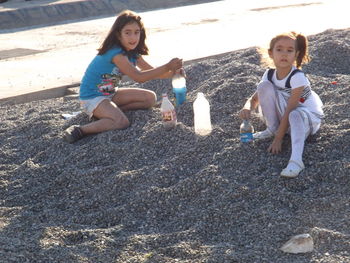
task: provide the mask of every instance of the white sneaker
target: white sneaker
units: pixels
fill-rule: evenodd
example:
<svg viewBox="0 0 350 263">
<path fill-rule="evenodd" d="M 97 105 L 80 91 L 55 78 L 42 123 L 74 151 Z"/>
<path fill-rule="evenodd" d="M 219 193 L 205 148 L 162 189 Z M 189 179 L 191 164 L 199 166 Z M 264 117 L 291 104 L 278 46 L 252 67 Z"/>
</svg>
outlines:
<svg viewBox="0 0 350 263">
<path fill-rule="evenodd" d="M 255 140 L 266 139 L 273 137 L 274 135 L 270 130 L 266 129 L 266 130 L 259 132 L 254 133 L 253 136 L 253 137 Z"/>
<path fill-rule="evenodd" d="M 292 160 L 290 160 L 287 167 L 281 171 L 281 176 L 287 178 L 294 178 L 298 176 L 299 174 L 305 167 L 303 163 L 304 162 L 299 162 Z"/>
</svg>

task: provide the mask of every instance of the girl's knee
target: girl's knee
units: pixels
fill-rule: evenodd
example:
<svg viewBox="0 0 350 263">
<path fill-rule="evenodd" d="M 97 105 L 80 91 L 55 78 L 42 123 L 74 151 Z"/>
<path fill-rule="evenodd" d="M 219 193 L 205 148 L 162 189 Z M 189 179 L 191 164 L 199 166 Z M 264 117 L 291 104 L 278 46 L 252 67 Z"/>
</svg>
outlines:
<svg viewBox="0 0 350 263">
<path fill-rule="evenodd" d="M 156 93 L 152 91 L 148 91 L 150 92 L 147 92 L 145 98 L 146 108 L 150 108 L 154 106 L 156 102 L 157 98 Z"/>
<path fill-rule="evenodd" d="M 289 119 L 290 121 L 297 120 L 299 121 L 301 117 L 300 113 L 296 110 L 292 110 L 289 114 Z"/>
<path fill-rule="evenodd" d="M 125 129 L 129 127 L 130 125 L 130 121 L 126 118 L 128 117 L 122 116 L 118 116 L 120 117 L 114 118 L 112 119 L 113 123 L 113 128 L 114 130 Z"/>
<path fill-rule="evenodd" d="M 270 91 L 274 91 L 274 89 L 273 85 L 270 81 L 266 80 L 261 82 L 260 82 L 257 87 L 258 92 L 265 92 L 263 93 Z"/>
<path fill-rule="evenodd" d="M 119 123 L 119 125 L 118 123 L 119 127 L 118 129 L 125 129 L 129 127 L 130 126 L 130 122 L 127 118 L 123 118 Z"/>
</svg>

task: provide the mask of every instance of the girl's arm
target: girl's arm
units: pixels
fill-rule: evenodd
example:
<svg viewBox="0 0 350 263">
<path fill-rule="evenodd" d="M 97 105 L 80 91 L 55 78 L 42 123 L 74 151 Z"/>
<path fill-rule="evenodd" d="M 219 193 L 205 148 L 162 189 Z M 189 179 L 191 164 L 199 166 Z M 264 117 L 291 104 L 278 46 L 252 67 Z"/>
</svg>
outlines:
<svg viewBox="0 0 350 263">
<path fill-rule="evenodd" d="M 137 68 L 138 66 L 141 70 L 142 71 L 146 71 L 152 69 L 154 69 L 154 67 L 149 64 L 142 56 L 140 56 L 137 61 Z M 165 73 L 157 77 L 157 78 L 162 79 L 172 78 L 174 74 L 174 71 L 169 71 Z"/>
<path fill-rule="evenodd" d="M 268 149 L 268 151 L 274 154 L 278 154 L 281 150 L 282 140 L 289 126 L 289 116 L 290 112 L 296 108 L 298 106 L 301 95 L 304 89 L 304 87 L 297 87 L 299 88 L 292 89 L 290 98 L 288 100 L 286 109 L 283 116 L 282 117 L 280 124 L 276 132 L 274 139 L 272 143 Z"/>
<path fill-rule="evenodd" d="M 153 79 L 159 78 L 176 70 L 182 67 L 182 60 L 178 58 L 174 58 L 169 62 L 161 66 L 154 68 L 150 65 L 141 57 L 137 59 L 137 65 L 141 70 L 135 67 L 128 59 L 126 55 L 119 54 L 112 59 L 113 63 L 118 67 L 121 72 L 129 77 L 135 81 L 141 83 Z"/>
<path fill-rule="evenodd" d="M 251 111 L 255 110 L 259 104 L 258 95 L 256 91 L 246 102 L 242 109 L 240 110 L 239 115 L 241 119 L 250 119 L 251 115 Z"/>
</svg>

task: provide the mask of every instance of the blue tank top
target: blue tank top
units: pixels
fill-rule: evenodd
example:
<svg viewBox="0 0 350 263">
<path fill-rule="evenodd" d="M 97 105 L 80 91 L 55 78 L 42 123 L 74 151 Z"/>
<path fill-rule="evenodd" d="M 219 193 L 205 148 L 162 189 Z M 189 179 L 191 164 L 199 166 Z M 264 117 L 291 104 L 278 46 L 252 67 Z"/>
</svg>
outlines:
<svg viewBox="0 0 350 263">
<path fill-rule="evenodd" d="M 114 94 L 116 88 L 121 80 L 122 74 L 119 69 L 112 61 L 113 57 L 120 54 L 124 54 L 127 55 L 125 51 L 121 48 L 116 46 L 116 47 L 110 49 L 102 55 L 96 55 L 87 68 L 81 82 L 80 88 L 80 92 L 79 99 L 84 100 L 92 99 L 99 96 L 106 96 Z M 137 56 L 132 57 L 128 60 L 135 65 L 136 63 Z"/>
</svg>

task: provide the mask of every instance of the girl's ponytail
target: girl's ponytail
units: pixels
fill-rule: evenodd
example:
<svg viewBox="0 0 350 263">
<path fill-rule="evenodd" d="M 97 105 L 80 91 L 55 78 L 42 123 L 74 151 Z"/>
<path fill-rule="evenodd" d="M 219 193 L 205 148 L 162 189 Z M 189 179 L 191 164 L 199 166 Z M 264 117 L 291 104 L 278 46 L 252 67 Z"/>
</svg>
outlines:
<svg viewBox="0 0 350 263">
<path fill-rule="evenodd" d="M 296 64 L 297 68 L 300 68 L 302 64 L 308 63 L 310 60 L 310 58 L 308 54 L 308 43 L 307 39 L 304 35 L 300 34 L 297 34 L 294 32 L 291 33 L 295 36 L 296 40 L 297 51 L 299 52 L 297 57 L 296 60 Z"/>
</svg>

